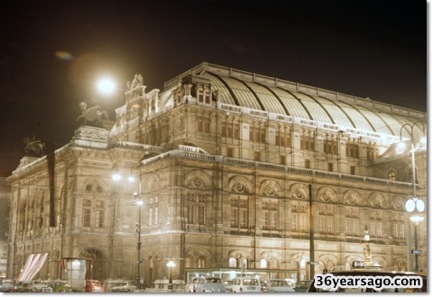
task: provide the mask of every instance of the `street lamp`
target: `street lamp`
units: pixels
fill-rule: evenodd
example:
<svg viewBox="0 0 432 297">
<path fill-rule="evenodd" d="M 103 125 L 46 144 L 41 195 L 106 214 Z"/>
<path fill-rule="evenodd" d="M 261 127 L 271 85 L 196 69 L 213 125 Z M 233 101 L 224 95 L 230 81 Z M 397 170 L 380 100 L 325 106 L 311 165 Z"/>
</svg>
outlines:
<svg viewBox="0 0 432 297">
<path fill-rule="evenodd" d="M 169 270 L 169 280 L 168 289 L 173 289 L 172 276 L 172 268 L 176 266 L 175 262 L 171 260 L 169 260 L 167 264 L 167 266 Z"/>
<path fill-rule="evenodd" d="M 401 142 L 398 146 L 398 150 L 401 151 L 404 147 L 405 143 L 402 140 L 402 131 L 404 127 L 409 128 L 409 133 L 411 145 L 411 151 L 412 173 L 413 196 L 405 202 L 405 208 L 408 213 L 413 213 L 410 217 L 410 221 L 415 225 L 414 233 L 415 249 L 411 252 L 415 254 L 415 270 L 417 273 L 419 269 L 418 256 L 421 251 L 418 248 L 418 244 L 417 231 L 418 225 L 422 222 L 424 218 L 421 213 L 425 210 L 425 204 L 421 199 L 417 197 L 416 188 L 416 172 L 415 151 L 417 145 L 426 145 L 426 140 L 425 136 L 421 137 L 420 143 L 416 143 L 414 135 L 414 128 L 419 122 L 422 126 L 422 130 L 424 134 L 425 130 L 424 122 L 419 121 L 415 121 L 414 123 L 406 123 L 401 126 L 400 133 L 400 140 Z M 408 254 L 409 260 L 412 255 Z"/>
<path fill-rule="evenodd" d="M 422 252 L 418 249 L 418 245 L 417 230 L 419 225 L 424 219 L 423 215 L 421 213 L 425 210 L 425 206 L 424 202 L 420 199 L 416 197 L 413 197 L 406 201 L 405 206 L 406 211 L 411 214 L 412 213 L 410 217 L 410 221 L 414 224 L 414 233 L 415 249 L 411 251 L 415 256 L 415 271 L 418 272 L 419 270 L 418 255 Z"/>
<path fill-rule="evenodd" d="M 137 234 L 137 252 L 136 271 L 137 269 L 136 283 L 137 289 L 141 289 L 141 206 L 143 205 L 143 201 L 142 200 L 138 200 L 137 199 L 136 204 L 138 207 L 138 217 L 137 230 L 136 228 Z M 138 197 L 138 193 L 136 191 L 133 195 L 137 198 Z"/>
</svg>

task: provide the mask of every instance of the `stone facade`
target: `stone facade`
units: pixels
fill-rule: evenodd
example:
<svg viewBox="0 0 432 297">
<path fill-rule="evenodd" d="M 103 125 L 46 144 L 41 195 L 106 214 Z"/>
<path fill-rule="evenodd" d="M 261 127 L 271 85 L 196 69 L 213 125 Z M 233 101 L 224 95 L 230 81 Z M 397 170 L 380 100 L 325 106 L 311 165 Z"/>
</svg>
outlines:
<svg viewBox="0 0 432 297">
<path fill-rule="evenodd" d="M 125 278 L 133 280 L 137 277 L 137 222 L 141 219 L 141 274 L 145 287 L 151 287 L 154 281 L 168 276 L 167 262 L 172 259 L 176 264 L 172 271 L 173 279 L 186 279 L 185 271 L 236 268 L 264 271 L 269 268 L 284 276 L 283 271 L 296 271 L 297 278 L 308 278 L 312 274 L 305 263 L 314 261 L 317 272 L 363 260 L 365 225 L 371 236 L 372 262 L 391 270 L 406 270 L 410 267 L 407 258 L 409 247 L 408 216 L 404 208 L 405 201 L 412 196 L 413 186 L 410 174 L 410 155 L 389 154 L 389 150 L 401 137 L 404 123 L 425 122 L 425 114 L 305 86 L 297 86 L 298 95 L 315 92 L 317 96 L 327 96 L 336 106 L 352 99 L 364 107 L 373 104 L 380 117 L 398 126 L 392 130 L 401 132 L 388 135 L 315 120 L 260 110 L 229 103 L 227 96 L 235 94 L 232 88 L 220 85 L 203 73 L 241 81 L 239 74 L 225 68 L 205 63 L 166 83 L 163 93 L 156 89 L 146 93 L 142 80 L 134 80 L 125 93 L 126 103 L 116 110 L 117 118 L 110 129 L 80 126 L 70 143 L 55 151 L 55 198 L 50 202 L 47 162 L 46 157 L 34 158 L 22 163 L 9 178 L 11 189 L 11 208 L 8 261 L 8 276 L 16 277 L 29 254 L 48 251 L 49 257 L 39 274 L 40 278 L 67 278 L 60 264 L 62 258 L 87 258 L 87 277 L 102 280 L 109 278 Z M 426 203 L 426 150 L 420 150 L 416 153 L 417 193 Z M 277 84 L 294 92 L 292 83 L 262 77 L 249 81 L 250 74 L 245 73 L 244 85 L 249 86 L 249 96 L 257 90 L 253 82 Z M 426 271 L 426 220 L 419 227 L 420 268 Z M 136 199 L 143 199 L 144 205 L 138 209 Z M 259 103 L 264 108 L 268 101 Z M 307 110 L 313 116 L 314 109 Z"/>
</svg>

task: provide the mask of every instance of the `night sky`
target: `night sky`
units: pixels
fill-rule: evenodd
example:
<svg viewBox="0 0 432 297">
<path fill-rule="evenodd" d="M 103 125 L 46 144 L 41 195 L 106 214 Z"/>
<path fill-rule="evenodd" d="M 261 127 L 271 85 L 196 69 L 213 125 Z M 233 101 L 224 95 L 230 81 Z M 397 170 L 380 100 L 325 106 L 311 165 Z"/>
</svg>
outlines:
<svg viewBox="0 0 432 297">
<path fill-rule="evenodd" d="M 114 108 L 123 105 L 126 82 L 133 79 L 134 73 L 141 73 L 148 91 L 157 88 L 162 91 L 164 82 L 203 62 L 207 62 L 291 81 L 423 111 L 427 110 L 427 1 L 339 0 L 314 1 L 304 0 L 263 1 L 223 0 L 140 0 L 103 0 L 41 1 L 3 0 L 0 4 L 0 176 L 8 176 L 17 166 L 24 153 L 24 138 L 36 134 L 44 142 L 55 142 L 59 148 L 69 142 L 78 126 L 79 102 L 96 97 L 114 119 Z M 109 97 L 98 96 L 94 89 L 95 80 L 102 75 L 111 75 L 118 83 L 117 93 Z"/>
</svg>

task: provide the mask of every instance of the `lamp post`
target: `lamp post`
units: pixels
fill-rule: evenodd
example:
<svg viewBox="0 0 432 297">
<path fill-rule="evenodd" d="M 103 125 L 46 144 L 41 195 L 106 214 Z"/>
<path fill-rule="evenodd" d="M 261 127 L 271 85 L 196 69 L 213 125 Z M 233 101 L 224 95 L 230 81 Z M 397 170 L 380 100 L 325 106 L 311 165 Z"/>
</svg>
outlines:
<svg viewBox="0 0 432 297">
<path fill-rule="evenodd" d="M 425 204 L 421 199 L 417 197 L 416 188 L 416 171 L 415 152 L 417 144 L 415 140 L 414 133 L 414 128 L 419 122 L 422 126 L 423 135 L 425 131 L 424 123 L 420 121 L 416 121 L 413 123 L 406 123 L 401 126 L 400 133 L 400 139 L 401 143 L 398 147 L 399 150 L 403 149 L 404 144 L 402 141 L 402 132 L 404 127 L 409 128 L 409 138 L 411 145 L 411 151 L 412 173 L 412 183 L 413 187 L 412 191 L 413 195 L 410 199 L 406 201 L 405 206 L 406 211 L 411 214 L 410 219 L 411 222 L 414 223 L 414 233 L 415 249 L 411 251 L 415 256 L 415 270 L 417 273 L 419 269 L 418 256 L 421 251 L 418 248 L 418 242 L 417 233 L 418 225 L 422 222 L 424 218 L 421 213 L 425 210 Z M 424 136 L 420 140 L 420 144 L 425 145 L 426 141 Z M 410 262 L 411 254 L 409 252 L 408 256 L 409 264 Z M 410 266 L 408 270 L 411 270 Z"/>
<path fill-rule="evenodd" d="M 141 289 L 141 206 L 143 205 L 143 201 L 142 200 L 138 200 L 137 199 L 136 204 L 138 207 L 138 220 L 136 232 L 137 232 L 137 254 L 136 269 L 137 273 L 136 278 L 136 285 L 137 289 Z M 135 192 L 133 196 L 138 197 L 138 193 Z"/>
<path fill-rule="evenodd" d="M 169 260 L 167 264 L 167 266 L 169 270 L 169 280 L 168 289 L 173 289 L 172 276 L 172 268 L 176 266 L 175 262 L 171 260 Z"/>
</svg>

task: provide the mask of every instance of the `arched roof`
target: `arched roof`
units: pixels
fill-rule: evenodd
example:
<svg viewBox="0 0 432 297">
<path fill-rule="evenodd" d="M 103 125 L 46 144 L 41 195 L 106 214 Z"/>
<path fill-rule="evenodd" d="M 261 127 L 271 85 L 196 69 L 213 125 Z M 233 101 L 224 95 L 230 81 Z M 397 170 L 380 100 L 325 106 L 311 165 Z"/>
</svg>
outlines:
<svg viewBox="0 0 432 297">
<path fill-rule="evenodd" d="M 227 104 L 278 114 L 290 116 L 335 125 L 341 127 L 373 132 L 398 137 L 410 138 L 411 128 L 404 123 L 422 122 L 414 127 L 414 135 L 426 135 L 422 130 L 425 129 L 426 115 L 425 113 L 366 99 L 281 80 L 273 78 L 206 63 L 202 63 L 179 77 L 192 74 L 205 78 L 211 81 L 213 88 L 218 91 L 218 101 Z"/>
</svg>

